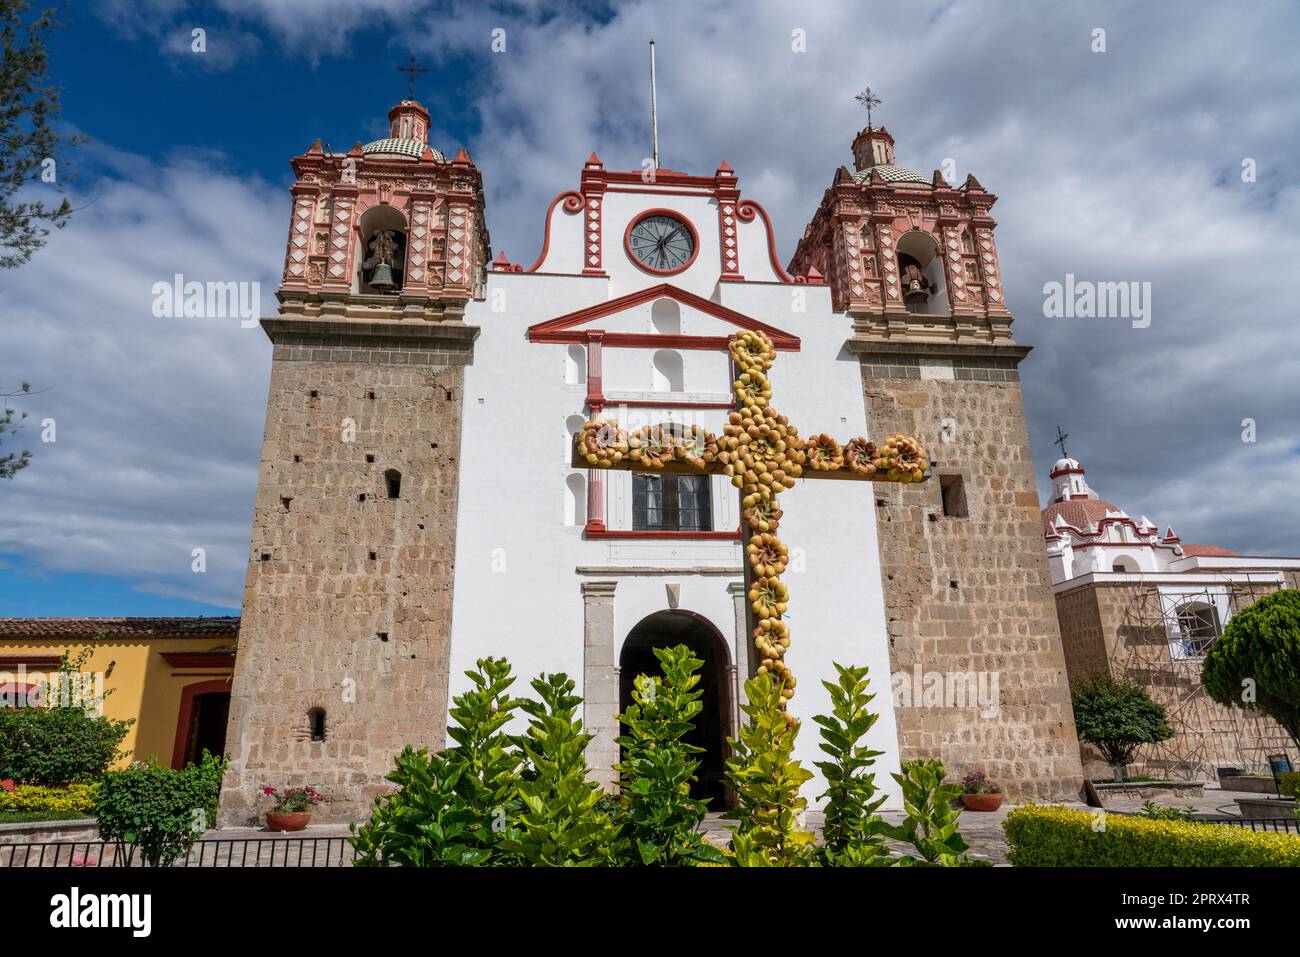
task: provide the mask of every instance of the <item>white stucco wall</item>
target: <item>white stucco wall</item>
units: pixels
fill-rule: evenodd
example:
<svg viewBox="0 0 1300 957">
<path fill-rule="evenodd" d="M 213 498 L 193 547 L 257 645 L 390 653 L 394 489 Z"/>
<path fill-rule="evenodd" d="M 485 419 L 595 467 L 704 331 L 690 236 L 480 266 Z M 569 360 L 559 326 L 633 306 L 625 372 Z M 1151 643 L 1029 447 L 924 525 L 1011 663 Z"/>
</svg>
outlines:
<svg viewBox="0 0 1300 957">
<path fill-rule="evenodd" d="M 739 541 L 584 539 L 581 527 L 566 524 L 566 478 L 578 473 L 568 467 L 566 419 L 584 413 L 585 384 L 565 382 L 566 345 L 529 342 L 529 326 L 666 281 L 802 338 L 801 351 L 780 353 L 772 372 L 776 406 L 807 434 L 827 430 L 842 441 L 867 432 L 858 361 L 843 350 L 851 323 L 830 310 L 829 289 L 773 283 L 719 284 L 717 213 L 709 197 L 608 193 L 606 197 L 604 264 L 610 278 L 490 272 L 485 301 L 471 303 L 465 321 L 482 328 L 466 378 L 451 658 L 453 696 L 470 686 L 463 674 L 483 655 L 507 656 L 514 666 L 520 694 L 539 672 L 565 671 L 583 687 L 583 580 L 614 580 L 615 662 L 625 637 L 644 617 L 669 607 L 665 584 L 680 585 L 680 607 L 705 617 L 724 638 L 733 663 L 737 645 L 735 603 L 727 585 L 742 580 Z M 876 762 L 877 780 L 899 804 L 889 772 L 898 770 L 897 732 L 889 692 L 889 663 L 871 484 L 845 481 L 805 481 L 783 495 L 782 535 L 795 557 L 785 577 L 792 591 L 790 663 L 800 682 L 792 707 L 804 720 L 798 754 L 808 768 L 821 757 L 813 715 L 830 709 L 821 681 L 834 675 L 831 661 L 869 665 L 880 716 L 869 743 L 885 754 Z M 680 395 L 653 391 L 652 349 L 603 349 L 604 392 L 612 402 L 605 414 L 635 425 L 669 416 L 668 410 L 618 410 L 618 397 L 713 401 L 730 399 L 729 357 L 721 351 L 682 350 L 686 388 Z M 650 276 L 626 261 L 621 238 L 627 222 L 640 208 L 671 207 L 693 217 L 702 245 L 693 268 L 670 278 Z M 631 477 L 626 472 L 606 473 L 608 528 L 630 528 Z M 575 217 L 556 207 L 550 251 L 539 272 L 576 267 L 579 257 L 563 250 Z M 589 323 L 607 331 L 653 332 L 650 302 Z M 724 478 L 713 479 L 714 529 L 729 530 L 739 526 L 737 495 Z M 737 327 L 682 305 L 682 335 L 729 336 Z M 744 225 L 742 269 L 752 272 L 750 248 L 767 256 L 762 219 Z M 671 417 L 721 432 L 726 410 L 674 410 Z M 824 787 L 819 775 L 804 792 L 812 800 Z"/>
</svg>

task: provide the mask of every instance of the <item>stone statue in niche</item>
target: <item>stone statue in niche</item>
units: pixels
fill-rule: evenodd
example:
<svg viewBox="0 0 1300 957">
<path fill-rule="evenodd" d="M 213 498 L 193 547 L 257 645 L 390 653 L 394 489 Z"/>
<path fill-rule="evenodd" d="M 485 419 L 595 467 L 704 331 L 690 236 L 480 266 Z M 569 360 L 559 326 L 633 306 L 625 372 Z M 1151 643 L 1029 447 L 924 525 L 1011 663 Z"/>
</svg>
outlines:
<svg viewBox="0 0 1300 957">
<path fill-rule="evenodd" d="M 329 199 L 327 195 L 322 195 L 317 198 L 315 209 L 315 222 L 320 223 L 329 223 Z"/>
</svg>

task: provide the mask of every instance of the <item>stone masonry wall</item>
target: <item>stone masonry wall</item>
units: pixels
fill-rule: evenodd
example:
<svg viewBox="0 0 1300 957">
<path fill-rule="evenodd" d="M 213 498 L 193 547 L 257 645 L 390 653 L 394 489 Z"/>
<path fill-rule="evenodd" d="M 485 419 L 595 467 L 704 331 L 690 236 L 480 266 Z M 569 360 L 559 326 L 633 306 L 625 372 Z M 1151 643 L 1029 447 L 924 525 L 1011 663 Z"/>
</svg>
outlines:
<svg viewBox="0 0 1300 957">
<path fill-rule="evenodd" d="M 313 820 L 352 820 L 366 818 L 375 796 L 389 789 L 383 779 L 403 745 L 442 747 L 446 717 L 463 378 L 475 329 L 446 342 L 428 333 L 388 340 L 371 325 L 365 335 L 323 335 L 326 324 L 302 325 L 302 335 L 282 321 L 266 325 L 275 343 L 266 424 L 227 740 L 232 759 L 223 790 L 219 823 L 225 826 L 248 824 L 268 807 L 259 788 L 313 785 L 328 798 Z M 325 710 L 325 740 L 312 740 L 310 710 Z M 400 471 L 400 497 L 390 498 L 385 473 Z"/>
<path fill-rule="evenodd" d="M 896 674 L 984 672 L 997 680 L 999 706 L 995 714 L 951 705 L 897 708 L 902 759 L 942 758 L 952 778 L 983 769 L 1015 800 L 1075 798 L 1080 792 L 1082 776 L 1042 531 L 1020 389 L 1014 361 L 954 359 L 952 379 L 924 378 L 917 360 L 904 356 L 863 356 L 863 375 L 869 426 L 877 442 L 892 431 L 919 435 L 936 461 L 934 478 L 922 485 L 877 485 L 877 515 L 892 664 Z M 942 474 L 961 475 L 969 517 L 944 517 L 940 478 Z M 941 441 L 943 420 L 950 419 L 950 441 Z"/>
</svg>

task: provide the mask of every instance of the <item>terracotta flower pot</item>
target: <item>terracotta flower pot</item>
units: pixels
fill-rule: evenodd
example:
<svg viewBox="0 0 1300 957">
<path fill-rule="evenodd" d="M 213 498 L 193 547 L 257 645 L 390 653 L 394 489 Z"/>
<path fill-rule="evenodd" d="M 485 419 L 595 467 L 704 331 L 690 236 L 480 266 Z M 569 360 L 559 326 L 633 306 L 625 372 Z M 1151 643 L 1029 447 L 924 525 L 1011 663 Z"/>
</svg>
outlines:
<svg viewBox="0 0 1300 957">
<path fill-rule="evenodd" d="M 311 815 L 310 811 L 302 812 L 266 812 L 266 823 L 269 830 L 284 832 L 291 832 L 303 830 L 310 821 Z"/>
<path fill-rule="evenodd" d="M 964 794 L 961 797 L 966 810 L 981 812 L 989 812 L 997 810 L 1002 803 L 1003 797 L 1002 793 L 984 794 Z"/>
</svg>

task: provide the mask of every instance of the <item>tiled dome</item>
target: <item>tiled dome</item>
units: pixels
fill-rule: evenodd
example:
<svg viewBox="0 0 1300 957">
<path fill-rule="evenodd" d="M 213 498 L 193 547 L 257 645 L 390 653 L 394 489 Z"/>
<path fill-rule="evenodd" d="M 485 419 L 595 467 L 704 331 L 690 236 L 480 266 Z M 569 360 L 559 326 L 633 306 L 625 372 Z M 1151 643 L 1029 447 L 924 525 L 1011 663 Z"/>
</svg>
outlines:
<svg viewBox="0 0 1300 957">
<path fill-rule="evenodd" d="M 916 183 L 928 186 L 932 184 L 920 173 L 909 168 L 895 165 L 877 165 L 854 173 L 853 177 L 856 182 L 863 183 L 869 181 L 873 170 L 878 171 L 883 179 L 887 182 Z"/>
<path fill-rule="evenodd" d="M 426 144 L 418 140 L 394 138 L 390 137 L 365 144 L 362 148 L 363 153 L 368 155 L 375 154 L 395 155 L 418 159 L 423 157 Z M 445 162 L 445 156 L 436 149 L 429 147 L 435 160 L 439 162 Z"/>
</svg>

